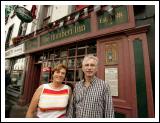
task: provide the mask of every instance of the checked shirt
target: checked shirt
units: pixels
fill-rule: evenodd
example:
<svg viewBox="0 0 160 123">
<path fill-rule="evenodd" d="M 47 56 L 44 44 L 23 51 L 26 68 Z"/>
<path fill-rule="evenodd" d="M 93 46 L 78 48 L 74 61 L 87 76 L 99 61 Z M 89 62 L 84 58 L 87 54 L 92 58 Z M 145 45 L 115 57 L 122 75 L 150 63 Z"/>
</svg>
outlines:
<svg viewBox="0 0 160 123">
<path fill-rule="evenodd" d="M 67 113 L 68 116 L 66 117 L 71 118 L 110 118 L 114 117 L 114 113 L 112 101 L 112 98 L 109 86 L 106 82 L 96 77 L 94 77 L 92 81 L 90 86 L 88 88 L 84 86 L 84 80 L 80 81 L 81 82 L 76 83 L 75 87 L 73 91 L 72 99 Z"/>
</svg>

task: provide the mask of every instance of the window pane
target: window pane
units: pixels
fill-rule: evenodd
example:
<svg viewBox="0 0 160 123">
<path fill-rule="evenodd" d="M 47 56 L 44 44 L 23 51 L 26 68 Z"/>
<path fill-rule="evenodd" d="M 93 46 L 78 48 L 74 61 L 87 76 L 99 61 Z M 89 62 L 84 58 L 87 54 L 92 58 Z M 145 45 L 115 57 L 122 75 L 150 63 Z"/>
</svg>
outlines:
<svg viewBox="0 0 160 123">
<path fill-rule="evenodd" d="M 61 51 L 60 56 L 61 57 L 66 57 L 67 55 L 67 51 Z"/>
<path fill-rule="evenodd" d="M 67 60 L 65 59 L 67 58 L 61 60 L 61 62 L 62 64 L 67 65 Z"/>
<path fill-rule="evenodd" d="M 76 73 L 76 81 L 79 81 L 83 79 L 83 72 L 81 68 L 77 70 Z"/>
<path fill-rule="evenodd" d="M 60 58 L 60 50 L 55 50 L 55 58 Z"/>
<path fill-rule="evenodd" d="M 69 49 L 69 56 L 75 56 L 75 49 Z"/>
<path fill-rule="evenodd" d="M 74 70 L 68 70 L 67 72 L 66 79 L 67 77 L 67 81 L 74 81 Z"/>
<path fill-rule="evenodd" d="M 82 48 L 78 48 L 77 53 L 77 55 L 85 55 L 85 48 L 84 47 Z"/>
<path fill-rule="evenodd" d="M 74 68 L 74 63 L 75 59 L 73 58 L 74 59 L 69 59 L 68 64 L 69 69 L 70 68 Z"/>
<path fill-rule="evenodd" d="M 82 67 L 82 63 L 83 59 L 81 56 L 81 58 L 77 58 L 77 67 Z"/>
<path fill-rule="evenodd" d="M 96 46 L 89 46 L 87 49 L 87 54 L 95 54 L 96 52 Z"/>
<path fill-rule="evenodd" d="M 54 64 L 54 67 L 59 64 L 60 64 L 60 60 L 55 60 L 53 64 Z"/>
</svg>

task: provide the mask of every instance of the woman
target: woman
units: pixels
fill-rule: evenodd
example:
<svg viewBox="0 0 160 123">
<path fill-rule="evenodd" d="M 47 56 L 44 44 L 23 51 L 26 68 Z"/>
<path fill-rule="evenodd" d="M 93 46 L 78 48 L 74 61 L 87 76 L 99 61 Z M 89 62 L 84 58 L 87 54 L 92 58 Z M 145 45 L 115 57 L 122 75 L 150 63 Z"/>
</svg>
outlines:
<svg viewBox="0 0 160 123">
<path fill-rule="evenodd" d="M 66 111 L 71 95 L 71 89 L 68 85 L 62 84 L 63 79 L 64 80 L 66 73 L 67 67 L 62 64 L 58 64 L 53 70 L 53 75 L 52 73 L 53 81 L 50 83 L 46 84 L 42 84 L 36 91 L 33 96 L 29 107 L 26 116 L 28 118 L 32 118 L 34 115 L 34 113 L 37 109 L 37 117 L 42 118 L 60 118 L 65 117 Z"/>
</svg>

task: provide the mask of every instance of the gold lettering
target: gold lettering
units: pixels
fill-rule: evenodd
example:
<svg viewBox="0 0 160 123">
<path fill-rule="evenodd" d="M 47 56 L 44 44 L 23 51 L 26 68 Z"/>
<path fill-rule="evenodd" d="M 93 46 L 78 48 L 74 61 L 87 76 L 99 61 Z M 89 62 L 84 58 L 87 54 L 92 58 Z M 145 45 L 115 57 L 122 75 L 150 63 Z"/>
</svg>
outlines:
<svg viewBox="0 0 160 123">
<path fill-rule="evenodd" d="M 85 25 L 82 25 L 82 31 L 85 31 L 86 30 Z"/>
<path fill-rule="evenodd" d="M 65 37 L 65 33 L 66 32 L 62 31 L 62 38 Z"/>
<path fill-rule="evenodd" d="M 59 33 L 55 34 L 55 39 L 58 39 L 58 34 Z"/>
<path fill-rule="evenodd" d="M 77 33 L 77 27 L 75 25 L 74 30 L 74 32 Z"/>
<path fill-rule="evenodd" d="M 102 22 L 102 18 L 100 18 L 99 21 L 100 25 Z"/>
<path fill-rule="evenodd" d="M 74 28 L 75 28 L 74 33 L 78 32 L 77 31 L 76 25 Z"/>
<path fill-rule="evenodd" d="M 82 26 L 79 26 L 79 32 L 82 32 Z"/>
<path fill-rule="evenodd" d="M 55 40 L 55 35 L 54 32 L 51 36 L 51 41 Z"/>
<path fill-rule="evenodd" d="M 66 33 L 66 38 L 69 34 L 69 30 L 67 30 Z"/>
<path fill-rule="evenodd" d="M 60 33 L 58 33 L 58 40 L 60 37 Z"/>
<path fill-rule="evenodd" d="M 78 27 L 80 26 L 75 27 L 77 28 L 77 33 L 78 33 L 80 28 Z"/>
<path fill-rule="evenodd" d="M 82 32 L 82 26 L 80 24 L 79 28 L 79 32 Z"/>
<path fill-rule="evenodd" d="M 62 32 L 60 32 L 60 38 L 62 38 Z"/>
<path fill-rule="evenodd" d="M 103 23 L 107 22 L 107 17 L 104 17 L 102 21 Z"/>
<path fill-rule="evenodd" d="M 70 30 L 70 34 L 71 36 L 73 32 L 71 28 Z"/>
</svg>

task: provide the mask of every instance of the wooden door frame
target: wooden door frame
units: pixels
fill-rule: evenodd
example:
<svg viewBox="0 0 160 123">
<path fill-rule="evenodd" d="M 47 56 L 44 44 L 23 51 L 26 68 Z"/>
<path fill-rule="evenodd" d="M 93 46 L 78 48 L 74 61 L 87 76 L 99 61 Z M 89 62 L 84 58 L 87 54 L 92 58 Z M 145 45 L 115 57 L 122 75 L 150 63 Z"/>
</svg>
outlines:
<svg viewBox="0 0 160 123">
<path fill-rule="evenodd" d="M 131 112 L 127 112 L 127 106 L 125 105 L 121 105 L 122 102 L 123 104 L 123 100 L 121 100 L 115 97 L 113 97 L 113 100 L 115 111 L 117 111 L 121 113 L 126 113 L 126 117 L 138 117 L 137 101 L 136 88 L 136 84 L 135 67 L 134 54 L 133 45 L 133 41 L 137 38 L 139 38 L 142 42 L 142 46 L 143 52 L 145 73 L 146 87 L 147 99 L 148 117 L 154 117 L 153 100 L 152 89 L 151 80 L 150 67 L 148 50 L 146 32 L 144 31 L 140 31 L 138 34 L 134 32 L 134 33 L 123 34 L 116 35 L 112 37 L 100 39 L 97 40 L 97 56 L 99 57 L 100 61 L 104 63 L 104 56 L 105 52 L 103 48 L 104 47 L 106 43 L 117 42 L 121 42 L 117 40 L 122 40 L 123 47 L 125 47 L 125 50 L 129 52 L 125 54 L 122 54 L 125 62 L 125 66 L 124 68 L 124 65 L 119 65 L 118 68 L 121 69 L 125 68 L 124 72 L 128 74 L 128 78 L 127 80 L 131 82 L 125 83 L 127 88 L 128 87 L 131 86 L 130 88 L 131 96 L 127 96 L 127 101 L 130 105 L 129 104 L 128 110 L 132 110 Z M 96 75 L 102 79 L 104 79 L 104 64 L 101 63 L 100 62 L 98 71 Z M 125 87 L 123 87 L 119 87 L 119 89 L 121 89 Z M 123 82 L 122 81 L 120 78 L 119 82 Z M 121 78 L 126 79 L 126 75 L 124 78 L 122 77 Z M 119 76 L 124 76 L 124 74 L 120 75 Z M 125 69 L 127 68 L 129 68 L 129 69 Z"/>
<path fill-rule="evenodd" d="M 131 64 L 135 65 L 134 55 L 133 48 L 133 43 L 135 39 L 140 39 L 142 42 L 143 55 L 144 59 L 145 74 L 146 86 L 147 99 L 148 113 L 148 117 L 155 117 L 154 113 L 153 104 L 154 106 L 153 101 L 152 86 L 150 67 L 149 56 L 148 49 L 147 40 L 146 33 L 140 33 L 142 34 L 131 35 L 128 37 L 129 41 L 130 53 Z M 136 81 L 135 68 L 136 67 L 133 67 L 131 76 L 133 81 Z"/>
<path fill-rule="evenodd" d="M 130 53 L 123 54 L 126 52 L 124 51 L 129 51 L 129 46 L 127 38 L 125 35 L 119 35 L 117 36 L 113 36 L 115 37 L 101 39 L 97 41 L 97 55 L 100 59 L 100 61 L 104 63 L 104 56 L 105 52 L 103 48 L 101 48 L 105 46 L 105 44 L 116 43 L 117 43 L 119 48 L 119 52 L 120 52 L 118 56 L 119 61 L 122 62 L 122 61 L 125 63 L 118 63 L 117 68 L 118 66 L 118 90 L 120 90 L 122 91 L 117 93 L 119 93 L 118 97 L 113 97 L 113 100 L 115 111 L 117 111 L 126 115 L 126 117 L 137 117 L 137 110 L 136 103 L 137 101 L 135 93 L 135 85 L 133 81 L 131 81 L 131 71 L 132 67 L 129 63 L 130 59 Z M 100 63 L 99 70 L 98 68 L 97 76 L 101 78 L 102 79 L 104 79 L 104 71 L 105 65 Z M 127 86 L 125 87 L 128 92 L 126 94 L 123 86 Z M 127 76 L 126 76 L 123 74 L 127 74 Z"/>
</svg>

